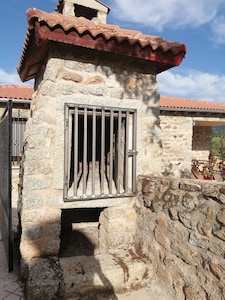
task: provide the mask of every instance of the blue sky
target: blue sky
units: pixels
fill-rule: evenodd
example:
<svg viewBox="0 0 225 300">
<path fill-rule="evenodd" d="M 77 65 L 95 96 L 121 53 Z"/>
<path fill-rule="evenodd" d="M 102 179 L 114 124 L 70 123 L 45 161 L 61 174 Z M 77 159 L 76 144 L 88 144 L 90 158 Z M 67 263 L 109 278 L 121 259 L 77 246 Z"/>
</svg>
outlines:
<svg viewBox="0 0 225 300">
<path fill-rule="evenodd" d="M 146 34 L 161 36 L 166 40 L 178 42 L 186 44 L 187 48 L 187 54 L 180 66 L 171 69 L 158 75 L 157 78 L 160 93 L 164 95 L 168 95 L 196 99 L 206 100 L 225 103 L 225 0 L 130 0 L 102 0 L 106 5 L 110 6 L 111 10 L 107 20 L 108 23 L 116 24 L 124 28 L 129 28 L 141 31 Z M 2 2 L 2 10 L 0 22 L 1 33 L 0 62 L 0 84 L 22 84 L 17 74 L 16 67 L 18 65 L 27 29 L 27 25 L 26 10 L 31 7 L 35 7 L 48 12 L 54 11 L 57 0 L 8 0 Z M 28 82 L 25 84 L 32 84 L 32 82 Z"/>
</svg>

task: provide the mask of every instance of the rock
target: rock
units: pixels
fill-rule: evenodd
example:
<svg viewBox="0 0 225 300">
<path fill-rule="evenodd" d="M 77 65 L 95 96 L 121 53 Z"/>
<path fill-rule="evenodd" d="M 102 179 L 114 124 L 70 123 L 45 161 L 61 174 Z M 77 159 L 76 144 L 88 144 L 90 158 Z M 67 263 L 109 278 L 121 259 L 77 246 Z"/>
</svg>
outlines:
<svg viewBox="0 0 225 300">
<path fill-rule="evenodd" d="M 43 299 L 47 300 L 58 299 L 62 299 L 63 293 L 64 284 L 63 281 L 63 276 L 61 268 L 58 259 L 54 257 L 50 257 L 46 258 L 41 258 L 33 259 L 29 261 L 28 273 L 29 273 L 27 282 L 26 283 L 26 290 L 27 300 L 38 300 Z"/>
<path fill-rule="evenodd" d="M 181 181 L 180 184 L 180 189 L 186 191 L 192 192 L 201 191 L 201 185 L 197 184 L 196 181 L 192 181 L 188 180 L 190 181 Z"/>
<path fill-rule="evenodd" d="M 186 213 L 179 213 L 178 215 L 180 220 L 186 228 L 187 228 L 191 229 L 192 227 L 192 220 L 191 215 L 190 215 Z"/>
<path fill-rule="evenodd" d="M 225 241 L 225 228 L 220 229 L 222 230 L 214 230 L 212 231 L 214 235 L 224 241 Z"/>
<path fill-rule="evenodd" d="M 184 289 L 185 299 L 196 300 L 200 300 L 207 299 L 206 296 L 207 298 L 205 291 L 199 287 L 194 287 L 191 285 L 189 286 L 184 286 Z"/>
<path fill-rule="evenodd" d="M 225 225 L 225 209 L 221 209 L 218 213 L 217 215 L 217 219 L 224 227 Z"/>
</svg>

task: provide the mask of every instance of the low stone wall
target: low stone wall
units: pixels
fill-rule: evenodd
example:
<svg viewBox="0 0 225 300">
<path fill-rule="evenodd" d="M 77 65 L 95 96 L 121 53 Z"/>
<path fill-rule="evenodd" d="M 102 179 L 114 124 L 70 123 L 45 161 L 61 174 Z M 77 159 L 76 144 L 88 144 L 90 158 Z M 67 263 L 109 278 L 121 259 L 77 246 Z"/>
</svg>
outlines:
<svg viewBox="0 0 225 300">
<path fill-rule="evenodd" d="M 225 241 L 225 185 L 221 183 L 209 181 L 197 181 L 182 179 L 181 180 L 149 177 L 139 177 L 137 204 L 137 226 L 136 243 L 143 253 L 147 254 L 152 263 L 156 278 L 161 282 L 163 287 L 176 294 L 174 299 L 182 300 L 186 299 L 195 300 L 224 299 L 225 291 L 225 261 L 224 257 Z"/>
</svg>

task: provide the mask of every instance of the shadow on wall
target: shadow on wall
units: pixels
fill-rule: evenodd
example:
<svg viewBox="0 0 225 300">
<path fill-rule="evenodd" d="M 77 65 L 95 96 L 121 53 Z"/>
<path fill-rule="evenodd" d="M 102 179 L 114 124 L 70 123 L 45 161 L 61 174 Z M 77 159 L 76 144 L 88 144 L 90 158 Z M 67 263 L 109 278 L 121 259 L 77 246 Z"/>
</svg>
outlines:
<svg viewBox="0 0 225 300">
<path fill-rule="evenodd" d="M 103 75 L 109 79 L 108 86 L 112 87 L 113 98 L 120 100 L 127 99 L 132 103 L 132 100 L 141 99 L 143 107 L 142 111 L 148 115 L 150 121 L 147 130 L 147 136 L 152 144 L 158 144 L 159 147 L 162 147 L 161 138 L 160 134 L 161 130 L 159 116 L 159 107 L 158 103 L 160 97 L 156 77 L 156 66 L 154 63 L 147 60 L 142 60 L 126 56 L 127 52 L 127 47 L 131 47 L 127 41 L 123 41 L 124 55 L 125 56 L 109 54 L 105 52 L 96 52 L 94 60 L 93 59 L 93 51 L 87 49 L 82 51 L 77 48 L 75 53 L 72 46 L 68 49 L 67 53 L 71 52 L 71 57 L 68 57 L 68 59 L 74 60 L 74 55 L 77 62 L 93 65 L 95 65 L 94 73 L 100 68 Z M 94 85 L 102 85 L 104 79 L 100 76 L 96 76 L 96 81 L 92 80 L 89 84 L 90 87 Z M 98 44 L 98 48 L 104 49 L 104 44 L 99 39 Z M 96 95 L 100 96 L 104 96 L 104 90 Z M 58 46 L 56 51 L 63 51 L 62 47 Z M 119 86 L 115 85 L 118 81 Z M 60 54 L 56 54 L 54 55 L 59 56 Z M 114 50 L 112 46 L 112 53 Z M 111 78 L 113 82 L 110 82 Z"/>
<path fill-rule="evenodd" d="M 146 138 L 148 138 L 151 144 L 156 144 L 162 149 L 161 132 L 160 122 L 159 115 L 160 114 L 159 107 L 159 101 L 160 97 L 156 77 L 155 68 L 152 64 L 152 62 L 146 61 L 138 61 L 135 59 L 131 60 L 131 58 L 125 59 L 122 63 L 120 58 L 117 59 L 119 60 L 118 64 L 121 69 L 124 65 L 124 71 L 115 66 L 115 74 L 117 74 L 116 78 L 117 80 L 123 88 L 123 92 L 120 94 L 121 99 L 142 99 L 143 110 L 145 114 L 149 116 L 149 123 L 146 129 Z"/>
<path fill-rule="evenodd" d="M 189 170 L 183 167 L 182 163 L 178 162 L 179 163 L 170 163 L 165 166 L 163 171 L 162 174 L 164 177 L 168 177 L 185 178 L 191 178 L 191 174 Z"/>
</svg>

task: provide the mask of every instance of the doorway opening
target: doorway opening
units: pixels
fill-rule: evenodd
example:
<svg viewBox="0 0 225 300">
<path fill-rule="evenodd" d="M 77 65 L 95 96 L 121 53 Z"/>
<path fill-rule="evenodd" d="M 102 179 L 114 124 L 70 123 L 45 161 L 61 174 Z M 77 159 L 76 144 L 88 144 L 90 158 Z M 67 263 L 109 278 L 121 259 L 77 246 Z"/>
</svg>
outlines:
<svg viewBox="0 0 225 300">
<path fill-rule="evenodd" d="M 61 232 L 60 247 L 59 256 L 62 257 L 80 256 L 83 255 L 89 256 L 94 255 L 98 251 L 99 245 L 99 219 L 101 212 L 105 209 L 101 208 L 85 208 L 81 209 L 66 209 L 62 210 L 61 221 Z"/>
</svg>

